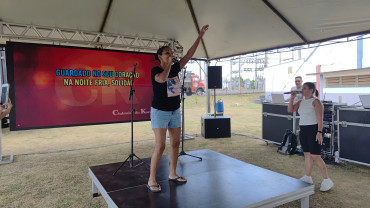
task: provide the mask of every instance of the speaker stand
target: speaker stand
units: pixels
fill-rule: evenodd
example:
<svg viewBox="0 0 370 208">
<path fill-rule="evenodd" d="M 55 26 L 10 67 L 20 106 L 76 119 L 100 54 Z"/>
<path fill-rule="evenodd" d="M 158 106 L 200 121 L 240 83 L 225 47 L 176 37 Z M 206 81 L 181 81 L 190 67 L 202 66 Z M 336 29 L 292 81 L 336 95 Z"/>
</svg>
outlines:
<svg viewBox="0 0 370 208">
<path fill-rule="evenodd" d="M 184 114 L 185 116 L 184 110 L 185 90 L 184 83 L 186 72 L 186 68 L 183 69 L 183 74 L 181 90 L 181 98 L 182 110 L 181 125 L 182 123 L 181 132 L 181 151 L 178 156 L 178 157 L 183 156 L 188 156 L 196 158 L 202 161 L 202 158 L 200 157 L 189 154 L 184 151 L 184 134 L 185 136 L 184 127 L 184 121 L 185 123 Z"/>
<path fill-rule="evenodd" d="M 214 116 L 216 119 L 216 93 L 215 90 L 216 90 L 214 87 Z"/>
</svg>

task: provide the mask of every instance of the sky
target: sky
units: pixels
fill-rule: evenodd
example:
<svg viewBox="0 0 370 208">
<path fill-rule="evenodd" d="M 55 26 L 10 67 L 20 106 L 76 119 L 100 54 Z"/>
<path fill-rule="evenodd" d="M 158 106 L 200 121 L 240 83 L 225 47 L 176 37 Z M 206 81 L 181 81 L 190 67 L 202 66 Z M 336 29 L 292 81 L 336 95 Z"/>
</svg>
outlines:
<svg viewBox="0 0 370 208">
<path fill-rule="evenodd" d="M 322 72 L 352 69 L 357 68 L 357 41 L 351 41 L 349 42 L 345 42 L 322 46 L 319 46 L 316 50 L 313 48 L 305 49 L 301 50 L 301 58 L 307 60 L 302 67 L 309 67 L 310 69 L 304 71 L 312 71 L 312 73 L 316 72 L 316 65 L 321 65 L 321 70 Z M 277 53 L 268 55 L 268 59 L 269 61 L 268 66 L 279 65 L 279 56 L 286 61 L 292 61 L 293 56 L 296 61 L 298 58 L 298 51 L 280 53 L 282 54 Z M 362 68 L 370 67 L 370 39 L 363 39 L 363 53 Z M 222 66 L 223 70 L 222 72 L 223 80 L 230 79 L 230 71 L 231 65 L 230 61 L 211 61 L 210 65 L 215 65 Z M 188 63 L 187 70 L 199 75 L 201 71 L 200 66 L 204 71 L 205 65 L 202 61 L 197 63 Z M 254 68 L 254 64 L 245 64 L 241 66 L 241 75 L 243 79 L 248 79 L 255 80 L 255 72 L 243 72 L 243 68 Z M 233 71 L 238 71 L 239 65 L 235 63 L 232 67 Z M 240 73 L 234 73 L 232 77 L 238 76 Z M 263 72 L 258 72 L 258 74 L 263 76 Z M 339 39 L 333 41 L 346 40 L 348 39 Z M 370 34 L 363 37 L 366 38 L 370 37 Z M 204 79 L 204 74 L 202 74 L 202 79 Z M 261 59 L 265 57 L 257 57 Z M 327 42 L 322 44 L 329 43 Z"/>
</svg>

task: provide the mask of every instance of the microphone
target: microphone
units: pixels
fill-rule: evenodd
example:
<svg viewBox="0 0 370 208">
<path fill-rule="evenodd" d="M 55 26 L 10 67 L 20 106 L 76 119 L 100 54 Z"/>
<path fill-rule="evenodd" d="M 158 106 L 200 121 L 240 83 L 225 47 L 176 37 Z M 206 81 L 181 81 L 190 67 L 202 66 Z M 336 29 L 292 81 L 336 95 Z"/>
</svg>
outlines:
<svg viewBox="0 0 370 208">
<path fill-rule="evenodd" d="M 303 92 L 299 91 L 293 91 L 289 92 L 285 92 L 282 94 L 300 94 Z"/>
<path fill-rule="evenodd" d="M 172 59 L 173 63 L 178 63 L 180 61 L 178 59 L 174 58 Z"/>
</svg>

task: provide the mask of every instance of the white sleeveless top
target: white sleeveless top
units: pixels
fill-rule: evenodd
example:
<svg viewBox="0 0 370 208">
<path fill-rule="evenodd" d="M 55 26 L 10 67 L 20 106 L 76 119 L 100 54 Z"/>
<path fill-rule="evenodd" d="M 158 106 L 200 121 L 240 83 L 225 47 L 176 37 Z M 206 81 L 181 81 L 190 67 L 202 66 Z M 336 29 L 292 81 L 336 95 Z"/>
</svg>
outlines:
<svg viewBox="0 0 370 208">
<path fill-rule="evenodd" d="M 314 97 L 306 100 L 302 100 L 299 107 L 298 112 L 300 116 L 299 125 L 304 126 L 309 125 L 313 125 L 318 124 L 315 110 L 312 104 L 316 97 Z"/>
</svg>

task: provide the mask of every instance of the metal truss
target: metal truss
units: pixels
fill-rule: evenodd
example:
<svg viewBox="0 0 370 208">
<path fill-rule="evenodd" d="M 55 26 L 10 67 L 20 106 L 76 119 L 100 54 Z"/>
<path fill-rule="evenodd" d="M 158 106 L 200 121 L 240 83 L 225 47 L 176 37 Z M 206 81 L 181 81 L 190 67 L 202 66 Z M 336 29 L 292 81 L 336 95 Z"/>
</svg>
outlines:
<svg viewBox="0 0 370 208">
<path fill-rule="evenodd" d="M 26 40 L 35 42 L 50 43 L 54 44 L 58 43 L 62 45 L 77 45 L 107 49 L 114 49 L 147 52 L 156 52 L 160 46 L 169 45 L 177 55 L 182 55 L 183 47 L 177 42 L 179 41 L 153 38 L 149 38 L 134 36 L 129 36 L 118 34 L 114 34 L 94 32 L 85 31 L 44 26 L 39 26 L 23 24 L 0 22 L 0 38 L 5 38 L 10 41 L 19 40 Z"/>
</svg>

